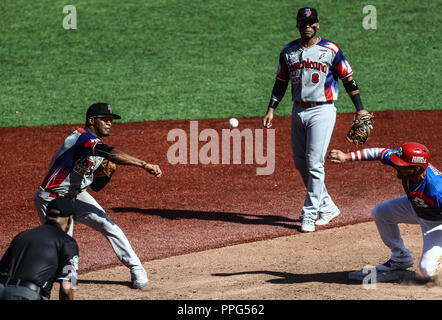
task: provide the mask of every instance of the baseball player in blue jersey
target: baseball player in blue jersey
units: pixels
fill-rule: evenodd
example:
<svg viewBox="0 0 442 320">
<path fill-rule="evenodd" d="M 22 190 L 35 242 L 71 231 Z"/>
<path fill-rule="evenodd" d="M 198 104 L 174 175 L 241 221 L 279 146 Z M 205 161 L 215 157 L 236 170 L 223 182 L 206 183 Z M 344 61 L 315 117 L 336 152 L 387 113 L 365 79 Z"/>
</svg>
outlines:
<svg viewBox="0 0 442 320">
<path fill-rule="evenodd" d="M 430 163 L 430 153 L 427 147 L 418 143 L 405 143 L 399 150 L 380 148 L 367 148 L 355 152 L 345 153 L 339 150 L 332 149 L 327 157 L 333 162 L 339 164 L 349 161 L 361 161 L 380 160 L 383 164 L 391 166 L 396 169 L 398 178 L 402 180 L 403 187 L 406 195 L 387 201 L 376 206 L 372 212 L 373 217 L 382 240 L 391 251 L 391 257 L 387 262 L 376 266 L 377 271 L 390 271 L 407 269 L 413 265 L 413 260 L 409 250 L 405 246 L 400 234 L 398 223 L 415 224 L 420 224 L 423 236 L 423 249 L 419 265 L 419 269 L 423 277 L 432 277 L 436 275 L 440 265 L 439 260 L 442 255 L 442 173 Z"/>
<path fill-rule="evenodd" d="M 276 77 L 266 115 L 263 119 L 263 126 L 270 129 L 274 116 L 274 111 L 284 96 L 290 80 L 293 104 L 292 115 L 291 140 L 294 163 L 301 176 L 306 187 L 307 191 L 301 214 L 302 223 L 301 230 L 305 232 L 315 231 L 315 225 L 325 225 L 340 214 L 339 208 L 335 205 L 327 191 L 324 181 L 325 177 L 324 166 L 325 158 L 336 120 L 336 109 L 333 102 L 338 99 L 338 78 L 342 81 L 346 90 L 351 98 L 359 115 L 369 114 L 362 104 L 358 87 L 353 77 L 353 71 L 338 45 L 331 41 L 317 36 L 317 31 L 319 24 L 317 11 L 313 8 L 300 8 L 297 15 L 297 24 L 301 37 L 285 45 L 280 54 Z"/>
<path fill-rule="evenodd" d="M 90 106 L 86 114 L 86 124 L 84 128 L 79 128 L 68 136 L 57 151 L 53 158 L 46 174 L 34 197 L 35 205 L 41 221 L 45 221 L 48 203 L 56 197 L 72 198 L 74 211 L 74 220 L 84 224 L 102 233 L 110 243 L 115 253 L 121 262 L 130 269 L 133 288 L 140 289 L 146 287 L 148 283 L 147 275 L 145 270 L 122 230 L 107 216 L 105 211 L 87 191 L 88 187 L 92 184 L 95 171 L 105 159 L 118 164 L 136 166 L 146 171 L 150 174 L 158 178 L 162 177 L 162 172 L 158 165 L 147 163 L 111 146 L 107 145 L 100 139 L 109 135 L 113 120 L 122 118 L 118 115 L 113 113 L 110 105 L 106 103 L 97 103 Z M 73 236 L 73 222 L 68 234 Z"/>
</svg>

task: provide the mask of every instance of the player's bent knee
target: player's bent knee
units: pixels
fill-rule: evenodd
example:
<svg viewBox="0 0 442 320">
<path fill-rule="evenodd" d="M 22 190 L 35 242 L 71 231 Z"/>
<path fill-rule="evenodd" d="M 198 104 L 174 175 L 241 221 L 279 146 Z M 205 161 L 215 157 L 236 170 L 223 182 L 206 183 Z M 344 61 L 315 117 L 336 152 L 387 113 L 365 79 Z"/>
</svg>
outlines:
<svg viewBox="0 0 442 320">
<path fill-rule="evenodd" d="M 376 220 L 379 214 L 379 211 L 377 206 L 373 208 L 371 212 L 373 219 L 375 219 Z"/>
<path fill-rule="evenodd" d="M 374 220 L 378 220 L 382 219 L 382 215 L 383 217 L 385 210 L 384 212 L 382 204 L 378 204 L 373 208 L 371 213 L 373 217 Z"/>
</svg>

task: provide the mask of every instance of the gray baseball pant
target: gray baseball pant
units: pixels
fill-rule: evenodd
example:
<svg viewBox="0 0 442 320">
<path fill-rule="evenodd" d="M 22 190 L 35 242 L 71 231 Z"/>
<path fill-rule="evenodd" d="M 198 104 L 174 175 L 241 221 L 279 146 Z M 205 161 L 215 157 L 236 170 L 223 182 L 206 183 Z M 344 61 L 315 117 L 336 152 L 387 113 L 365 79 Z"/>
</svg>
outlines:
<svg viewBox="0 0 442 320">
<path fill-rule="evenodd" d="M 116 255 L 121 262 L 132 271 L 143 270 L 144 269 L 137 255 L 136 255 L 123 231 L 107 216 L 104 210 L 97 202 L 86 190 L 77 195 L 77 196 L 73 201 L 74 212 L 75 210 L 74 220 L 86 225 L 103 234 L 111 245 Z M 47 209 L 47 204 L 55 198 L 49 197 L 49 193 L 40 188 L 39 188 L 35 195 L 34 200 L 36 208 L 42 223 L 44 223 Z M 73 222 L 68 233 L 71 237 L 73 234 Z"/>
<path fill-rule="evenodd" d="M 407 224 L 419 224 L 421 228 L 423 237 L 423 245 L 421 258 L 419 264 L 419 269 L 423 276 L 428 277 L 435 276 L 440 269 L 440 259 L 442 256 L 442 221 L 430 221 L 418 217 L 407 195 L 392 199 L 378 205 L 372 210 L 372 214 L 383 243 L 391 250 L 391 259 L 398 262 L 406 262 L 412 260 L 410 252 L 406 247 L 401 236 L 398 224 L 402 223 Z"/>
<path fill-rule="evenodd" d="M 292 113 L 291 140 L 294 164 L 299 172 L 306 187 L 307 191 L 302 210 L 303 219 L 316 219 L 319 212 L 323 213 L 334 212 L 337 208 L 327 191 L 324 181 L 325 177 L 324 165 L 325 157 L 333 131 L 336 119 L 336 109 L 333 103 L 319 105 L 314 107 L 304 108 L 294 103 Z"/>
</svg>

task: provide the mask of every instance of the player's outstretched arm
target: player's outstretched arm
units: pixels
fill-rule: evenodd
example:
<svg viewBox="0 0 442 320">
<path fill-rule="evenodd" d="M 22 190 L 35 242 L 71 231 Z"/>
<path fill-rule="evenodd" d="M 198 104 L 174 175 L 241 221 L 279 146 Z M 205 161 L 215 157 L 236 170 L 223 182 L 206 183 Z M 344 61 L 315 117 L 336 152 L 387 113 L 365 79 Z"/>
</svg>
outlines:
<svg viewBox="0 0 442 320">
<path fill-rule="evenodd" d="M 144 161 L 130 155 L 120 150 L 113 148 L 109 155 L 107 159 L 118 164 L 125 165 L 130 165 L 143 168 L 150 174 L 151 174 L 158 178 L 162 177 L 162 172 L 159 166 L 154 164 L 150 164 Z"/>
<path fill-rule="evenodd" d="M 350 155 L 349 153 L 345 153 L 340 150 L 334 149 L 333 149 L 329 152 L 328 157 L 332 163 L 341 164 L 351 159 Z"/>
<path fill-rule="evenodd" d="M 343 163 L 347 161 L 373 161 L 380 160 L 384 151 L 388 150 L 385 148 L 363 148 L 365 149 L 358 150 L 353 152 L 345 153 L 340 150 L 333 149 L 329 152 L 328 157 L 333 163 L 337 163 L 339 164 Z"/>
</svg>

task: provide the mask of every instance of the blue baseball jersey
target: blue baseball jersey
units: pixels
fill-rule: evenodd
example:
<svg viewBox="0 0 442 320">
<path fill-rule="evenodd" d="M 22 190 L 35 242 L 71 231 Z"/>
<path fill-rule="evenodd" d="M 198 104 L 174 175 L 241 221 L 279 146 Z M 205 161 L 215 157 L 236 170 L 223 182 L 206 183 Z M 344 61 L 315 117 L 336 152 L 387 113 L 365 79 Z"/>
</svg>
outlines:
<svg viewBox="0 0 442 320">
<path fill-rule="evenodd" d="M 404 189 L 416 212 L 419 217 L 429 220 L 442 220 L 442 173 L 429 162 L 425 177 L 420 183 L 415 184 L 407 178 L 402 180 Z M 380 155 L 380 159 L 383 164 L 396 168 L 396 166 L 390 159 L 391 154 L 400 152 L 399 150 L 389 149 L 383 149 Z"/>
<path fill-rule="evenodd" d="M 95 155 L 95 149 L 98 144 L 103 142 L 86 129 L 80 128 L 67 137 L 54 156 L 52 160 L 46 175 L 43 180 L 41 187 L 46 190 L 59 195 L 71 194 L 75 195 L 87 189 L 93 180 L 93 173 L 105 158 Z"/>
</svg>

